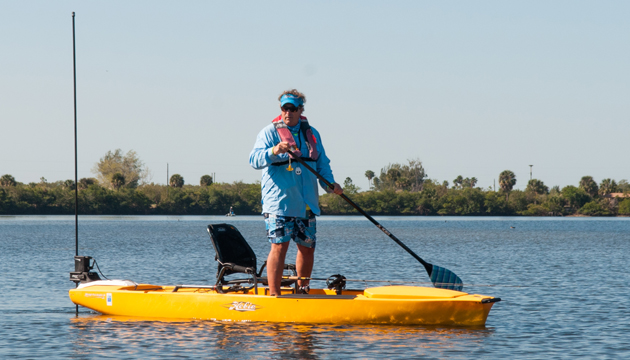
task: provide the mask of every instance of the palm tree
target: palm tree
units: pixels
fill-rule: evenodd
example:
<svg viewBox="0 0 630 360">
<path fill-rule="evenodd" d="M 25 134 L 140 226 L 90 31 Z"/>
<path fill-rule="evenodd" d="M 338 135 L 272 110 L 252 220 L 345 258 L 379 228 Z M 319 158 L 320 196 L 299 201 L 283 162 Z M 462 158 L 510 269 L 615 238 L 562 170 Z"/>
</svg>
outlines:
<svg viewBox="0 0 630 360">
<path fill-rule="evenodd" d="M 513 188 L 513 187 L 516 183 L 516 177 L 514 173 L 512 171 L 508 170 L 504 170 L 504 171 L 500 173 L 499 179 L 499 183 L 500 187 L 506 194 L 506 202 L 508 202 L 509 198 L 509 193 Z"/>
<path fill-rule="evenodd" d="M 457 178 L 453 180 L 453 184 L 455 188 L 460 188 L 462 186 L 464 179 L 461 175 L 457 175 L 459 176 Z"/>
<path fill-rule="evenodd" d="M 12 175 L 6 174 L 1 177 L 0 178 L 0 186 L 6 187 L 15 186 L 16 186 L 16 182 L 14 177 Z"/>
<path fill-rule="evenodd" d="M 125 183 L 125 177 L 120 173 L 116 173 L 114 174 L 113 174 L 111 182 L 112 187 L 116 190 L 119 190 Z"/>
<path fill-rule="evenodd" d="M 583 189 L 586 192 L 592 197 L 595 197 L 598 193 L 598 187 L 597 183 L 593 180 L 592 176 L 585 176 L 581 178 L 579 188 Z"/>
<path fill-rule="evenodd" d="M 179 188 L 183 187 L 184 183 L 184 178 L 179 174 L 175 174 L 171 176 L 169 183 L 171 187 L 175 187 Z"/>
<path fill-rule="evenodd" d="M 203 175 L 200 179 L 200 185 L 203 186 L 208 186 L 212 185 L 213 181 L 213 180 L 212 176 L 208 175 Z"/>
<path fill-rule="evenodd" d="M 611 193 L 617 192 L 617 183 L 613 180 L 609 178 L 605 179 L 603 179 L 599 187 L 599 194 L 603 196 L 607 195 Z"/>
<path fill-rule="evenodd" d="M 373 171 L 369 170 L 368 169 L 365 173 L 365 175 L 368 180 L 369 185 L 371 188 L 371 180 L 374 178 L 375 174 Z"/>
<path fill-rule="evenodd" d="M 529 191 L 533 192 L 538 195 L 541 195 L 546 194 L 549 192 L 549 188 L 540 180 L 536 179 L 532 179 L 527 182 L 529 183 L 528 184 L 526 190 Z"/>
<path fill-rule="evenodd" d="M 536 179 L 530 179 L 526 188 L 526 190 L 535 194 L 534 201 L 535 204 L 537 204 L 537 200 L 536 196 L 539 195 L 547 194 L 549 192 L 549 188 L 540 180 Z"/>
</svg>

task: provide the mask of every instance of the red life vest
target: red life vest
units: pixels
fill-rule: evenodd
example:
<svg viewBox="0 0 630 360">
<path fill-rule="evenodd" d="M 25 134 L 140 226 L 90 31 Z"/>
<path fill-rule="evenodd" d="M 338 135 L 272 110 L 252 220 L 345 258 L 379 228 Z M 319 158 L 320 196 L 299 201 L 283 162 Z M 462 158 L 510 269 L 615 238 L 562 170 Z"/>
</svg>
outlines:
<svg viewBox="0 0 630 360">
<path fill-rule="evenodd" d="M 309 158 L 303 158 L 300 149 L 293 151 L 294 154 L 304 159 L 313 161 L 317 160 L 319 154 L 316 146 L 317 142 L 306 117 L 300 116 L 301 125 L 300 129 L 304 136 L 307 140 L 306 144 L 309 150 Z M 297 148 L 297 145 L 293 136 L 287 126 L 282 119 L 281 115 L 272 121 L 280 137 L 283 142 L 288 142 L 290 146 Z"/>
</svg>

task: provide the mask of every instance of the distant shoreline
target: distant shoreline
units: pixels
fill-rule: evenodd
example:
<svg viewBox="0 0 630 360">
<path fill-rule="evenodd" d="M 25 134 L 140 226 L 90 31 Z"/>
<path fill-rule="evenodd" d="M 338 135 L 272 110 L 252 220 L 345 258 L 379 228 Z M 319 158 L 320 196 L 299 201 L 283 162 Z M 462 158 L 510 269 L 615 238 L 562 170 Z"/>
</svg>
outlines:
<svg viewBox="0 0 630 360">
<path fill-rule="evenodd" d="M 392 189 L 361 191 L 348 181 L 344 184 L 345 194 L 363 210 L 373 216 L 486 216 L 545 217 L 572 216 L 609 217 L 630 215 L 630 194 L 626 192 L 618 194 L 590 194 L 574 185 L 541 193 L 517 190 L 508 191 L 465 187 L 450 187 L 425 179 L 419 191 L 396 190 Z M 207 186 L 199 185 L 185 185 L 178 187 L 153 184 L 146 184 L 133 187 L 111 189 L 94 182 L 85 185 L 79 182 L 78 201 L 80 215 L 104 215 L 123 216 L 127 215 L 196 216 L 223 216 L 232 209 L 236 215 L 259 215 L 262 211 L 260 183 L 249 184 L 238 182 L 230 184 L 216 183 Z M 0 215 L 73 215 L 75 211 L 75 196 L 74 181 L 52 183 L 15 184 L 10 186 L 0 186 Z M 324 194 L 319 197 L 320 208 L 323 215 L 358 215 L 357 211 L 336 194 Z"/>
</svg>

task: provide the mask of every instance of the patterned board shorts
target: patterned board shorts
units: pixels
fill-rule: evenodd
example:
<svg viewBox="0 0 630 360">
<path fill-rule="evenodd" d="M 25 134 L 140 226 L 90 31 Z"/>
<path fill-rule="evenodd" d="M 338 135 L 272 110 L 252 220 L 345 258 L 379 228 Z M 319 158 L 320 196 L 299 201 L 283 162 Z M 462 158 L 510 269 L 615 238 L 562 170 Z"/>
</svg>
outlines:
<svg viewBox="0 0 630 360">
<path fill-rule="evenodd" d="M 312 212 L 308 211 L 308 218 L 278 216 L 270 214 L 265 214 L 265 221 L 268 239 L 270 243 L 280 244 L 292 240 L 298 244 L 310 248 L 315 248 L 316 242 L 316 220 L 315 216 Z"/>
</svg>

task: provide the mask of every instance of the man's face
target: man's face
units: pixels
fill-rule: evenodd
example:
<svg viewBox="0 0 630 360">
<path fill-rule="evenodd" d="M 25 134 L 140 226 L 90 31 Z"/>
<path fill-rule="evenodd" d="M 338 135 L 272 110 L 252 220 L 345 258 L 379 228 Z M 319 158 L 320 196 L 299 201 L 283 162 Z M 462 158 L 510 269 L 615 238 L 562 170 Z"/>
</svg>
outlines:
<svg viewBox="0 0 630 360">
<path fill-rule="evenodd" d="M 303 108 L 297 108 L 292 104 L 286 104 L 281 107 L 282 114 L 282 119 L 287 126 L 296 126 L 299 121 L 299 119 L 303 111 Z"/>
</svg>

